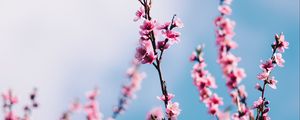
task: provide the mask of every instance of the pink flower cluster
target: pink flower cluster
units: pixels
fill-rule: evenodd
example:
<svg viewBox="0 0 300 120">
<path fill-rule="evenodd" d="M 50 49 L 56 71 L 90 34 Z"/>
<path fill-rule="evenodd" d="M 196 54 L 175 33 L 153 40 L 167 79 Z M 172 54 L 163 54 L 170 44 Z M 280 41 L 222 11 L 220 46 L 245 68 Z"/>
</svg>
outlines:
<svg viewBox="0 0 300 120">
<path fill-rule="evenodd" d="M 218 94 L 212 92 L 210 89 L 213 88 L 217 88 L 217 86 L 214 77 L 208 72 L 210 71 L 205 70 L 206 65 L 205 61 L 203 57 L 203 47 L 201 46 L 199 46 L 189 59 L 193 62 L 196 62 L 191 73 L 192 79 L 193 77 L 194 85 L 197 87 L 200 94 L 200 100 L 205 104 L 208 109 L 208 113 L 211 115 L 216 115 L 219 119 L 223 119 L 225 118 L 220 118 L 219 114 L 222 114 L 218 107 L 221 105 L 223 105 L 223 99 L 217 95 Z"/>
<path fill-rule="evenodd" d="M 171 21 L 163 24 L 158 24 L 157 20 L 153 20 L 150 15 L 151 6 L 152 4 L 152 0 L 139 0 L 142 6 L 136 13 L 136 18 L 133 20 L 136 21 L 142 18 L 143 18 L 143 23 L 140 27 L 140 34 L 139 45 L 136 50 L 136 54 L 135 56 L 138 61 L 143 64 L 152 64 L 155 68 L 157 71 L 159 76 L 162 94 L 163 94 L 160 98 L 164 103 L 165 104 L 166 112 L 168 119 L 169 120 L 177 119 L 177 116 L 180 114 L 179 103 L 175 102 L 174 103 L 170 100 L 175 96 L 173 95 L 168 93 L 166 83 L 162 76 L 162 73 L 160 65 L 161 65 L 162 56 L 165 50 L 175 43 L 179 42 L 181 40 L 179 39 L 180 33 L 172 29 L 177 28 L 182 28 L 183 24 L 180 19 L 174 17 L 177 15 L 174 15 Z M 157 40 L 157 38 L 161 38 L 159 37 L 164 38 L 161 40 Z M 163 36 L 157 37 L 160 33 Z"/>
<path fill-rule="evenodd" d="M 14 95 L 11 89 L 9 89 L 9 90 L 3 93 L 2 92 L 3 103 L 4 120 L 30 120 L 30 115 L 32 112 L 34 108 L 35 110 L 38 106 L 38 103 L 36 99 L 37 93 L 37 89 L 34 89 L 32 93 L 29 95 L 30 101 L 30 103 L 23 108 L 24 112 L 24 113 L 23 117 L 18 116 L 12 107 L 18 103 L 18 97 Z"/>
<path fill-rule="evenodd" d="M 271 109 L 267 106 L 269 103 L 264 96 L 266 87 L 266 85 L 269 85 L 271 88 L 276 89 L 277 80 L 275 80 L 275 77 L 270 75 L 272 70 L 273 70 L 276 65 L 283 67 L 284 65 L 282 64 L 286 61 L 282 58 L 282 54 L 288 47 L 289 43 L 286 41 L 284 36 L 282 32 L 280 35 L 276 34 L 275 37 L 275 41 L 272 45 L 272 57 L 266 61 L 261 63 L 260 67 L 262 70 L 262 72 L 257 75 L 257 78 L 265 83 L 263 84 L 262 88 L 261 86 L 258 82 L 255 87 L 255 88 L 261 92 L 263 94 L 262 95 L 258 100 L 254 102 L 253 107 L 254 108 L 258 110 L 256 118 L 258 119 L 269 120 L 268 113 L 270 110 Z M 278 49 L 278 53 L 277 51 Z"/>
<path fill-rule="evenodd" d="M 140 27 L 140 33 L 139 31 L 140 37 L 139 42 L 139 46 L 136 50 L 136 54 L 135 56 L 137 60 L 143 64 L 151 64 L 160 56 L 157 56 L 157 50 L 163 51 L 168 48 L 175 43 L 176 43 L 180 41 L 179 37 L 180 33 L 176 31 L 173 31 L 173 28 L 182 28 L 183 24 L 179 18 L 174 19 L 174 17 L 171 22 L 167 22 L 163 24 L 159 24 L 156 20 L 152 20 L 145 16 L 149 16 L 150 15 L 145 15 L 143 7 L 141 7 L 137 12 L 135 21 L 139 20 L 140 18 L 144 18 L 143 23 Z M 162 40 L 157 40 L 155 39 L 159 32 L 160 33 L 162 34 L 164 39 Z"/>
<path fill-rule="evenodd" d="M 238 108 L 238 113 L 234 114 L 233 117 L 236 118 L 236 117 L 240 119 L 245 118 L 249 118 L 249 115 L 251 115 L 251 112 L 247 107 L 246 101 L 247 95 L 246 91 L 244 86 L 238 86 L 241 82 L 246 76 L 244 69 L 238 67 L 238 64 L 240 60 L 241 59 L 230 52 L 231 49 L 235 49 L 237 47 L 237 43 L 233 41 L 233 38 L 235 34 L 234 32 L 235 22 L 229 19 L 226 15 L 230 15 L 232 11 L 230 7 L 230 5 L 232 1 L 230 0 L 221 0 L 221 3 L 218 9 L 221 14 L 221 15 L 216 18 L 215 20 L 215 24 L 217 28 L 216 31 L 216 43 L 218 47 L 218 62 L 221 66 L 223 73 L 223 74 L 226 79 L 226 85 L 229 91 L 231 91 L 230 95 L 234 104 L 236 104 Z"/>
<path fill-rule="evenodd" d="M 119 100 L 118 106 L 115 107 L 113 113 L 112 117 L 110 118 L 114 119 L 121 113 L 126 109 L 127 108 L 125 108 L 128 103 L 130 99 L 134 99 L 136 97 L 135 94 L 140 88 L 142 80 L 146 77 L 145 73 L 138 72 L 139 64 L 137 60 L 135 60 L 132 62 L 132 66 L 127 70 L 127 75 L 130 80 L 129 84 L 127 84 L 122 87 L 121 94 L 122 94 Z"/>
<path fill-rule="evenodd" d="M 174 94 L 168 93 L 167 97 L 164 96 L 166 95 L 163 95 L 159 97 L 157 96 L 158 99 L 164 102 L 167 101 L 166 112 L 168 118 L 172 120 L 177 120 L 177 118 L 179 115 L 181 111 L 180 107 L 179 109 L 179 104 L 178 102 L 174 102 L 170 101 L 176 96 Z"/>
<path fill-rule="evenodd" d="M 86 93 L 86 97 L 88 100 L 88 102 L 84 105 L 83 105 L 77 100 L 71 103 L 67 111 L 63 113 L 60 119 L 61 120 L 71 120 L 71 114 L 78 111 L 83 110 L 85 112 L 87 120 L 102 120 L 103 116 L 99 109 L 99 105 L 97 101 L 97 96 L 99 95 L 99 91 L 96 87 L 95 89 Z"/>
<path fill-rule="evenodd" d="M 87 115 L 87 119 L 90 120 L 102 120 L 102 114 L 99 109 L 99 105 L 98 104 L 97 99 L 96 99 L 99 94 L 99 91 L 96 87 L 96 89 L 87 93 L 87 95 L 88 101 L 84 107 L 85 112 Z"/>
</svg>

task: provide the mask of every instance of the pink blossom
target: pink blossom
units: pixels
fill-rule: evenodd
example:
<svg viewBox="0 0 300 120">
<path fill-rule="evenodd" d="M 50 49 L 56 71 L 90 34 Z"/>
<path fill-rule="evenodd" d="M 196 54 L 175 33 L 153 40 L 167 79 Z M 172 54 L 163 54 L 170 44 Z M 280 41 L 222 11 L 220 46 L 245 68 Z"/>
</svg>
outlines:
<svg viewBox="0 0 300 120">
<path fill-rule="evenodd" d="M 210 96 L 212 94 L 211 90 L 207 88 L 203 88 L 202 90 L 201 88 L 200 95 L 200 100 L 203 101 L 207 100 Z"/>
<path fill-rule="evenodd" d="M 7 101 L 12 104 L 16 104 L 18 101 L 17 95 L 16 97 L 12 92 L 12 90 L 9 90 L 4 93 L 2 93 L 2 98 L 5 100 L 3 101 Z"/>
<path fill-rule="evenodd" d="M 268 79 L 268 84 L 271 88 L 276 89 L 277 88 L 276 85 L 278 81 L 274 79 L 276 78 L 273 76 L 269 81 Z"/>
<path fill-rule="evenodd" d="M 197 56 L 195 52 L 193 52 L 189 59 L 191 62 L 196 61 L 197 60 Z"/>
<path fill-rule="evenodd" d="M 286 40 L 285 42 L 285 37 L 282 32 L 280 35 L 276 34 L 275 36 L 276 42 L 274 43 L 275 47 L 276 45 L 277 47 L 279 51 L 280 52 L 282 53 L 286 50 L 284 49 L 288 49 L 288 47 L 289 44 Z"/>
<path fill-rule="evenodd" d="M 146 14 L 144 14 L 145 12 L 144 7 L 140 7 L 140 9 L 136 11 L 135 15 L 137 16 L 134 18 L 134 21 L 137 21 Z"/>
<path fill-rule="evenodd" d="M 177 17 L 174 21 L 174 26 L 179 28 L 183 28 L 184 26 L 182 21 L 178 18 Z"/>
<path fill-rule="evenodd" d="M 145 20 L 143 24 L 143 25 L 140 26 L 140 29 L 144 31 L 151 32 L 155 27 L 155 22 L 157 21 L 150 20 L 152 21 L 146 20 Z"/>
<path fill-rule="evenodd" d="M 266 80 L 268 78 L 269 74 L 268 72 L 264 71 L 263 72 L 257 75 L 257 78 L 260 80 Z"/>
<path fill-rule="evenodd" d="M 206 81 L 207 79 L 207 84 L 206 82 L 207 86 L 211 86 L 210 87 L 215 89 L 216 87 L 217 89 L 217 83 L 216 85 L 215 78 L 213 76 L 208 73 L 207 76 Z"/>
<path fill-rule="evenodd" d="M 147 54 L 146 55 L 141 62 L 143 63 L 141 64 L 152 64 L 155 60 L 157 57 L 158 56 L 154 55 L 154 54 L 152 51 Z"/>
<path fill-rule="evenodd" d="M 151 110 L 151 111 L 147 113 L 146 120 L 162 120 L 164 116 L 163 115 L 162 108 L 160 107 L 156 107 L 152 109 Z M 153 119 L 154 118 L 156 119 Z"/>
<path fill-rule="evenodd" d="M 99 93 L 98 89 L 95 89 L 95 90 L 87 92 L 86 95 L 87 98 L 91 100 L 93 100 L 97 98 L 95 97 L 99 95 Z"/>
<path fill-rule="evenodd" d="M 235 34 L 234 30 L 233 32 L 235 26 L 235 22 L 229 19 L 230 18 L 217 17 L 215 21 L 216 26 L 221 28 L 222 29 L 217 29 L 216 31 L 218 39 L 217 37 L 217 44 L 219 45 L 226 40 L 230 42 L 226 42 L 228 43 L 232 42 L 232 38 Z M 231 44 L 238 45 L 234 43 L 233 43 Z"/>
<path fill-rule="evenodd" d="M 263 101 L 263 100 L 260 96 L 259 99 L 253 103 L 253 108 L 257 108 L 262 105 Z"/>
<path fill-rule="evenodd" d="M 230 113 L 228 112 L 223 112 L 219 111 L 217 114 L 219 120 L 230 120 Z"/>
<path fill-rule="evenodd" d="M 96 88 L 93 90 L 88 92 L 87 95 L 88 101 L 84 107 L 84 110 L 87 116 L 87 119 L 90 120 L 102 120 L 102 113 L 100 111 L 98 106 L 99 106 L 97 101 L 96 98 L 99 94 L 99 90 Z"/>
<path fill-rule="evenodd" d="M 175 43 L 179 42 L 179 38 L 180 34 L 179 32 L 171 31 L 172 30 L 167 30 L 165 33 L 166 37 L 171 40 L 171 42 Z"/>
<path fill-rule="evenodd" d="M 246 77 L 246 75 L 245 70 L 241 68 L 237 68 L 234 72 L 239 79 L 242 79 Z"/>
<path fill-rule="evenodd" d="M 157 44 L 157 48 L 161 50 L 168 49 L 170 46 L 170 44 L 169 44 L 164 40 L 160 41 L 158 41 Z"/>
<path fill-rule="evenodd" d="M 169 26 L 170 26 L 171 22 L 167 22 L 161 25 L 157 25 L 157 29 L 160 30 L 168 30 Z"/>
<path fill-rule="evenodd" d="M 278 50 L 282 53 L 286 50 L 284 49 L 288 49 L 288 47 L 289 43 L 287 41 L 283 41 L 279 43 L 278 46 Z"/>
<path fill-rule="evenodd" d="M 193 61 L 197 62 L 194 66 L 192 72 L 192 77 L 194 81 L 194 85 L 197 87 L 200 94 L 200 99 L 206 106 L 208 110 L 208 113 L 212 115 L 216 115 L 219 111 L 219 105 L 223 105 L 223 101 L 221 97 L 219 97 L 216 93 L 212 93 L 212 91 L 208 88 L 217 88 L 214 77 L 206 70 L 204 69 L 206 66 L 206 64 L 203 57 L 202 49 L 203 47 L 201 46 L 196 49 L 196 52 L 193 52 L 192 57 L 193 55 Z"/>
<path fill-rule="evenodd" d="M 217 105 L 223 105 L 223 98 L 219 97 L 217 94 L 213 94 L 210 98 L 210 104 Z"/>
<path fill-rule="evenodd" d="M 226 74 L 233 70 L 233 67 L 237 66 L 237 65 L 240 60 L 240 58 L 235 56 L 236 55 L 230 54 L 225 55 L 227 56 L 222 56 L 220 60 L 219 58 L 219 63 L 220 63 L 223 69 L 223 72 Z"/>
<path fill-rule="evenodd" d="M 224 17 L 223 16 L 219 16 L 215 18 L 214 23 L 216 26 L 219 26 L 221 23 L 222 22 L 224 21 Z"/>
<path fill-rule="evenodd" d="M 273 63 L 271 59 L 267 60 L 264 64 L 263 62 L 260 66 L 260 68 L 263 70 L 269 71 L 273 69 L 274 67 Z"/>
<path fill-rule="evenodd" d="M 7 112 L 4 117 L 4 120 L 19 120 L 19 117 L 13 112 Z"/>
<path fill-rule="evenodd" d="M 216 115 L 219 111 L 219 109 L 217 105 L 213 105 L 213 106 L 208 107 L 208 113 L 212 115 Z"/>
<path fill-rule="evenodd" d="M 175 102 L 176 103 L 168 102 L 166 110 L 166 112 L 169 118 L 171 118 L 175 120 L 176 120 L 176 119 L 180 113 L 181 111 L 181 109 L 179 107 L 179 103 Z"/>
<path fill-rule="evenodd" d="M 256 83 L 255 88 L 256 89 L 260 91 L 262 91 L 262 88 L 259 83 Z"/>
<path fill-rule="evenodd" d="M 158 56 L 154 55 L 155 54 L 151 51 L 147 50 L 147 48 L 143 47 L 139 47 L 135 50 L 137 51 L 135 56 L 137 60 L 141 62 L 143 64 L 152 64 L 156 58 Z"/>
<path fill-rule="evenodd" d="M 284 65 L 282 64 L 286 61 L 282 58 L 282 54 L 280 53 L 275 53 L 274 56 L 275 61 L 278 66 L 283 67 Z"/>
<path fill-rule="evenodd" d="M 265 114 L 264 112 L 263 116 L 263 120 L 271 120 L 271 119 L 266 112 Z"/>
<path fill-rule="evenodd" d="M 90 102 L 86 104 L 84 108 L 87 115 L 88 120 L 100 120 L 102 119 L 102 115 L 99 110 L 98 105 L 98 103 L 97 102 L 93 100 L 94 101 L 88 101 Z"/>
<path fill-rule="evenodd" d="M 72 102 L 69 107 L 69 110 L 73 112 L 78 111 L 80 110 L 82 106 L 81 105 L 79 101 L 77 100 L 73 102 Z"/>
<path fill-rule="evenodd" d="M 223 14 L 228 15 L 232 13 L 232 9 L 227 5 L 222 5 L 218 7 L 218 10 Z"/>
</svg>

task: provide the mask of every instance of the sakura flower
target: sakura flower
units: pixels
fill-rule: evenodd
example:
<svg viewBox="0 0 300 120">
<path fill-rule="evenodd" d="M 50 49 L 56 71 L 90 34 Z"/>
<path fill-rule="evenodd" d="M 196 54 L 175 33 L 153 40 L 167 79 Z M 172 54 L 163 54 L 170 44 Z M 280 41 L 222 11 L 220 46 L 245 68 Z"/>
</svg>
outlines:
<svg viewBox="0 0 300 120">
<path fill-rule="evenodd" d="M 285 37 L 282 32 L 280 35 L 276 34 L 275 36 L 276 42 L 272 45 L 275 46 L 278 48 L 279 52 L 283 53 L 285 50 L 286 49 L 287 49 L 289 44 L 286 40 L 285 42 Z"/>
<path fill-rule="evenodd" d="M 175 102 L 176 103 L 168 102 L 166 110 L 166 112 L 169 118 L 171 118 L 175 120 L 176 120 L 176 119 L 180 113 L 181 111 L 181 109 L 179 107 L 179 103 Z"/>
<path fill-rule="evenodd" d="M 219 120 L 230 120 L 230 113 L 228 112 L 220 112 L 220 110 L 217 114 Z"/>
<path fill-rule="evenodd" d="M 162 120 L 164 116 L 163 115 L 162 108 L 160 107 L 156 107 L 152 109 L 151 110 L 151 111 L 147 113 L 146 120 Z"/>
<path fill-rule="evenodd" d="M 197 60 L 197 56 L 195 52 L 193 52 L 189 59 L 191 62 L 196 61 Z"/>
<path fill-rule="evenodd" d="M 271 59 L 267 60 L 264 64 L 263 62 L 260 66 L 260 68 L 263 70 L 269 71 L 273 69 L 274 67 L 273 63 Z"/>
<path fill-rule="evenodd" d="M 170 39 L 172 43 L 176 43 L 179 42 L 179 38 L 180 34 L 179 32 L 171 31 L 172 30 L 167 30 L 165 34 L 168 39 Z"/>
<path fill-rule="evenodd" d="M 253 108 L 258 108 L 261 104 L 262 106 L 263 100 L 260 96 L 259 99 L 253 103 Z"/>
<path fill-rule="evenodd" d="M 210 98 L 210 103 L 216 105 L 223 105 L 223 98 L 219 97 L 217 94 L 213 94 Z"/>
<path fill-rule="evenodd" d="M 158 41 L 157 44 L 157 48 L 161 50 L 168 49 L 170 47 L 170 43 L 169 45 L 165 40 L 161 41 Z"/>
<path fill-rule="evenodd" d="M 70 111 L 75 112 L 75 111 L 79 111 L 81 108 L 82 107 L 79 101 L 77 100 L 73 102 L 72 102 L 69 107 Z"/>
<path fill-rule="evenodd" d="M 152 64 L 157 57 L 156 54 L 155 56 L 153 52 L 149 52 L 149 53 L 145 55 L 145 56 L 141 62 L 143 64 Z"/>
<path fill-rule="evenodd" d="M 222 5 L 218 7 L 218 10 L 223 14 L 228 15 L 232 13 L 232 9 L 227 5 Z"/>
<path fill-rule="evenodd" d="M 284 65 L 282 64 L 286 61 L 282 58 L 282 54 L 280 53 L 275 53 L 274 56 L 275 61 L 278 66 L 283 67 Z"/>
<path fill-rule="evenodd" d="M 182 21 L 178 18 L 177 17 L 174 21 L 174 27 L 183 28 L 184 26 Z"/>
<path fill-rule="evenodd" d="M 256 83 L 255 88 L 256 89 L 260 91 L 262 91 L 262 88 L 259 83 Z"/>
<path fill-rule="evenodd" d="M 266 80 L 268 78 L 269 74 L 268 72 L 264 71 L 263 72 L 257 75 L 257 78 L 260 80 Z"/>
<path fill-rule="evenodd" d="M 84 108 L 85 112 L 87 115 L 88 120 L 100 120 L 102 119 L 102 115 L 99 110 L 97 101 L 88 101 L 90 102 L 86 104 Z"/>
<path fill-rule="evenodd" d="M 142 46 L 140 48 L 139 46 L 136 50 L 136 54 L 135 55 L 136 59 L 142 63 L 143 64 L 152 64 L 156 58 L 158 56 L 154 55 L 154 54 L 151 50 L 149 53 L 149 50 L 146 50 L 148 49 Z"/>
<path fill-rule="evenodd" d="M 208 113 L 212 115 L 216 115 L 217 114 L 219 110 L 218 106 L 215 105 L 208 108 Z"/>
<path fill-rule="evenodd" d="M 3 100 L 8 102 L 12 104 L 16 104 L 18 101 L 17 95 L 16 97 L 12 92 L 12 90 L 9 90 L 4 93 L 2 93 L 2 96 Z"/>
<path fill-rule="evenodd" d="M 268 116 L 269 115 L 265 113 L 264 115 L 263 113 L 263 120 L 270 120 L 272 119 Z"/>
<path fill-rule="evenodd" d="M 7 112 L 4 117 L 4 120 L 19 120 L 19 117 L 13 112 Z"/>
<path fill-rule="evenodd" d="M 144 7 L 140 7 L 140 9 L 136 11 L 135 15 L 137 16 L 134 18 L 134 21 L 138 21 L 141 17 L 143 17 L 145 12 Z"/>
<path fill-rule="evenodd" d="M 151 31 L 155 28 L 155 22 L 157 21 L 150 20 L 152 21 L 148 20 L 145 20 L 143 24 L 143 25 L 140 26 L 140 29 L 144 31 L 150 32 Z"/>
<path fill-rule="evenodd" d="M 171 23 L 172 22 L 167 22 L 161 25 L 157 25 L 157 29 L 160 30 L 167 30 L 169 27 Z"/>
<path fill-rule="evenodd" d="M 87 98 L 91 100 L 93 100 L 97 98 L 95 97 L 99 95 L 99 93 L 98 89 L 95 89 L 95 90 L 87 92 L 86 95 Z"/>
<path fill-rule="evenodd" d="M 204 101 L 209 98 L 212 93 L 210 89 L 206 88 L 202 89 L 201 88 L 200 95 L 200 100 L 203 101 Z"/>
<path fill-rule="evenodd" d="M 268 82 L 268 84 L 271 88 L 276 89 L 277 88 L 276 85 L 278 81 L 276 80 L 275 79 L 274 75 Z"/>
</svg>

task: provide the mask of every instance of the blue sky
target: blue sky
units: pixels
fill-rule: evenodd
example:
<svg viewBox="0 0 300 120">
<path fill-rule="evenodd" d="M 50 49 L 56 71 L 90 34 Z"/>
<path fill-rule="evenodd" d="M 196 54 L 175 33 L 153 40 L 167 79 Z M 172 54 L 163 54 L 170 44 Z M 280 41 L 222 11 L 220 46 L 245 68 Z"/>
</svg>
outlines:
<svg viewBox="0 0 300 120">
<path fill-rule="evenodd" d="M 88 0 L 29 0 L 25 1 L 19 0 L 12 0 L 8 1 L 0 1 L 0 92 L 12 87 L 25 103 L 25 95 L 36 85 L 40 90 L 40 96 L 41 108 L 33 114 L 34 119 L 43 119 L 50 120 L 57 119 L 74 97 L 83 97 L 84 93 L 95 86 L 99 86 L 101 90 L 100 102 L 102 110 L 105 116 L 111 115 L 112 107 L 116 104 L 121 84 L 126 82 L 125 71 L 130 65 L 138 39 L 138 28 L 140 23 L 132 21 L 135 11 L 140 7 L 137 1 L 116 0 L 112 1 Z M 232 3 L 233 13 L 231 17 L 237 23 L 235 40 L 240 46 L 232 52 L 243 59 L 239 65 L 246 69 L 247 77 L 243 82 L 246 86 L 249 96 L 248 103 L 252 104 L 260 95 L 253 87 L 257 81 L 256 76 L 260 71 L 259 67 L 260 61 L 268 58 L 271 53 L 270 45 L 273 41 L 275 33 L 285 32 L 286 40 L 290 42 L 289 48 L 283 55 L 286 61 L 284 69 L 277 67 L 272 74 L 279 80 L 277 90 L 268 89 L 266 97 L 271 101 L 271 108 L 270 115 L 273 120 L 289 119 L 290 120 L 299 119 L 299 0 L 263 0 L 240 1 L 236 0 Z M 190 76 L 190 72 L 193 64 L 188 61 L 188 57 L 197 45 L 201 43 L 205 44 L 205 57 L 208 65 L 207 69 L 215 76 L 219 87 L 216 92 L 224 98 L 225 106 L 230 105 L 230 99 L 226 91 L 225 83 L 216 60 L 217 53 L 215 43 L 213 19 L 218 15 L 217 6 L 218 0 L 187 0 L 183 1 L 175 0 L 166 0 L 162 1 L 154 0 L 152 16 L 162 22 L 172 19 L 172 15 L 176 13 L 186 25 L 180 30 L 182 34 L 181 42 L 171 47 L 165 54 L 163 65 L 163 72 L 168 86 L 168 90 L 176 95 L 174 100 L 179 102 L 182 109 L 180 119 L 188 120 L 199 119 L 213 119 L 206 114 L 206 108 L 198 99 L 198 94 Z M 119 120 L 144 119 L 147 112 L 153 107 L 163 105 L 155 97 L 161 95 L 157 73 L 151 65 L 145 65 L 140 69 L 148 74 L 142 85 L 142 89 L 137 94 L 137 99 L 132 102 L 125 114 L 120 116 Z M 77 116 L 74 118 L 79 120 L 83 116 Z"/>
</svg>

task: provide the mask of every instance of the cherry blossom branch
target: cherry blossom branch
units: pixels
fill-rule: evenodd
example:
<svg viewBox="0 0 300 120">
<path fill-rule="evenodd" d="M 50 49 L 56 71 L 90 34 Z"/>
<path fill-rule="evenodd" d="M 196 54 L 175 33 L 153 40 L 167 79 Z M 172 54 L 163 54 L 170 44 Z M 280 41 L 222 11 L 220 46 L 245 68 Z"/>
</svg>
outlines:
<svg viewBox="0 0 300 120">
<path fill-rule="evenodd" d="M 246 101 L 247 97 L 247 93 L 246 93 L 244 85 L 239 85 L 239 84 L 246 75 L 244 71 L 244 69 L 238 67 L 238 63 L 241 59 L 230 52 L 231 49 L 235 49 L 237 47 L 237 43 L 233 41 L 233 38 L 235 34 L 234 31 L 235 22 L 231 20 L 227 17 L 226 16 L 231 14 L 232 10 L 230 7 L 232 0 L 220 0 L 220 6 L 217 8 L 220 12 L 220 16 L 218 16 L 215 20 L 215 24 L 217 28 L 216 31 L 216 43 L 218 47 L 218 62 L 221 66 L 223 73 L 223 74 L 226 79 L 226 87 L 227 85 L 229 91 L 231 92 L 230 95 L 234 104 L 236 104 L 236 105 L 238 109 L 238 113 L 235 113 L 233 117 L 238 118 L 250 119 L 253 117 L 251 111 L 248 109 Z"/>
<path fill-rule="evenodd" d="M 265 95 L 266 85 L 269 85 L 271 88 L 276 89 L 277 79 L 276 81 L 274 76 L 271 77 L 271 73 L 275 66 L 277 65 L 281 67 L 283 67 L 283 63 L 286 61 L 282 58 L 282 54 L 288 47 L 289 43 L 286 41 L 285 40 L 283 33 L 279 34 L 281 35 L 276 34 L 275 37 L 275 42 L 271 45 L 273 53 L 272 51 L 272 53 L 270 59 L 269 59 L 260 65 L 260 67 L 263 71 L 257 77 L 258 79 L 263 81 L 263 87 L 262 87 L 257 83 L 255 87 L 258 90 L 261 92 L 261 96 L 258 100 L 254 102 L 253 108 L 256 108 L 257 110 L 256 120 L 268 120 L 271 118 L 268 116 L 268 112 L 270 111 L 270 109 L 267 105 L 269 104 L 269 101 L 266 100 Z M 278 50 L 279 52 L 276 51 Z"/>
<path fill-rule="evenodd" d="M 141 37 L 140 38 L 140 45 L 137 49 L 136 58 L 143 64 L 152 64 L 155 68 L 158 73 L 159 79 L 160 81 L 161 91 L 163 95 L 160 98 L 164 103 L 166 109 L 167 115 L 169 120 L 173 117 L 177 117 L 179 115 L 180 111 L 176 109 L 170 110 L 171 108 L 170 107 L 178 108 L 178 103 L 172 103 L 171 100 L 172 94 L 168 93 L 166 83 L 166 81 L 164 80 L 161 68 L 162 57 L 165 49 L 169 48 L 169 46 L 179 41 L 179 39 L 180 33 L 173 31 L 173 28 L 179 27 L 178 28 L 184 27 L 182 23 L 179 19 L 175 19 L 175 14 L 173 17 L 171 21 L 166 23 L 162 25 L 156 25 L 158 21 L 152 19 L 150 15 L 150 13 L 152 2 L 151 0 L 139 0 L 142 6 L 136 13 L 136 18 L 133 20 L 136 21 L 140 19 L 140 18 L 144 18 L 144 23 L 140 27 L 141 31 L 140 32 Z M 156 38 L 155 30 L 157 30 L 161 32 L 165 37 L 165 39 L 161 41 L 157 41 Z"/>
<path fill-rule="evenodd" d="M 129 100 L 133 99 L 137 96 L 135 96 L 135 92 L 139 90 L 142 81 L 145 77 L 145 73 L 142 73 L 138 71 L 139 65 L 138 61 L 134 60 L 132 63 L 132 65 L 127 71 L 127 75 L 130 80 L 130 83 L 128 84 L 123 85 L 121 92 L 121 96 L 118 103 L 118 106 L 115 108 L 114 109 L 113 115 L 111 117 L 112 119 L 116 119 L 118 115 L 124 111 L 126 109 L 125 106 L 126 105 L 128 104 Z"/>
<path fill-rule="evenodd" d="M 192 79 L 193 77 L 194 84 L 197 88 L 200 94 L 200 100 L 205 104 L 208 109 L 208 113 L 211 115 L 217 116 L 215 117 L 218 119 L 225 120 L 230 119 L 229 116 L 225 116 L 223 112 L 219 110 L 219 105 L 223 105 L 223 99 L 219 97 L 216 93 L 214 93 L 209 89 L 211 88 L 216 89 L 217 87 L 214 77 L 208 72 L 210 71 L 205 70 L 206 65 L 205 61 L 203 57 L 203 46 L 198 46 L 195 52 L 193 52 L 192 57 L 191 55 L 190 59 L 192 62 L 196 62 L 191 73 Z"/>
<path fill-rule="evenodd" d="M 99 105 L 97 101 L 97 97 L 99 96 L 99 89 L 96 87 L 95 89 L 86 93 L 86 97 L 88 100 L 88 102 L 84 105 L 81 104 L 78 99 L 71 103 L 67 111 L 64 112 L 60 118 L 60 120 L 71 120 L 71 114 L 73 114 L 73 113 L 81 110 L 85 110 L 84 111 L 86 115 L 86 120 L 102 120 L 103 116 L 99 109 Z"/>
</svg>

